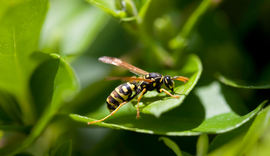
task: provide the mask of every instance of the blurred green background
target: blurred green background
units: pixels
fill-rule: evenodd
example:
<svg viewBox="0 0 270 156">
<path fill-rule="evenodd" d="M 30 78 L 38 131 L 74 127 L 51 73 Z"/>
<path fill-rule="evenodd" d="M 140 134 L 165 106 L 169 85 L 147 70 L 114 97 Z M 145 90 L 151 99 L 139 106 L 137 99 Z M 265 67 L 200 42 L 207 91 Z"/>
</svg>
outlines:
<svg viewBox="0 0 270 156">
<path fill-rule="evenodd" d="M 270 76 L 270 63 L 268 54 L 270 47 L 270 0 L 241 0 L 237 1 L 227 0 L 172 0 L 168 1 L 156 0 L 52 0 L 4 1 L 0 9 L 0 77 L 0 155 L 106 155 L 179 155 L 172 146 L 180 149 L 183 155 L 262 155 L 270 152 L 267 146 L 270 142 L 269 136 L 269 108 L 265 100 L 269 100 Z M 87 125 L 88 117 L 99 119 L 109 114 L 105 102 L 108 96 L 122 81 L 105 81 L 106 76 L 133 76 L 131 72 L 97 61 L 100 56 L 111 56 L 120 58 L 142 69 L 167 74 L 186 74 L 197 78 L 190 81 L 189 92 L 173 107 L 161 111 L 161 119 L 143 112 L 141 120 L 135 120 L 136 112 L 132 104 L 127 104 L 108 122 L 113 124 Z M 167 102 L 165 97 L 149 93 L 143 102 L 153 104 L 156 99 L 159 106 Z M 165 135 L 177 144 L 167 143 L 165 138 L 158 139 Z M 178 90 L 185 88 L 184 84 L 177 82 Z M 194 58 L 196 66 L 191 64 L 189 58 Z M 149 134 L 152 129 L 154 134 Z M 265 105 L 264 110 L 260 110 Z"/>
</svg>

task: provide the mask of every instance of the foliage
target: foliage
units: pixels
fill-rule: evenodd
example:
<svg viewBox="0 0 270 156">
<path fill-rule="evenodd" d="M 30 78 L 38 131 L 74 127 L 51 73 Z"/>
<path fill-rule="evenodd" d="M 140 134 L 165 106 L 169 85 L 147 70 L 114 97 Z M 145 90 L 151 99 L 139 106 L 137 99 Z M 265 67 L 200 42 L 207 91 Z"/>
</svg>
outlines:
<svg viewBox="0 0 270 156">
<path fill-rule="evenodd" d="M 270 63 L 264 48 L 269 48 L 270 34 L 268 19 L 270 3 L 266 0 L 258 1 L 253 0 L 244 3 L 231 1 L 197 0 L 168 1 L 156 0 L 88 0 L 84 1 L 64 0 L 30 0 L 26 1 L 16 0 L 10 1 L 4 0 L 0 7 L 0 155 L 146 155 L 212 155 L 266 155 L 269 151 L 269 116 L 270 112 L 268 104 L 270 83 Z M 115 87 L 122 83 L 118 81 L 105 81 L 104 76 L 132 76 L 132 73 L 120 68 L 98 62 L 98 58 L 104 55 L 118 57 L 147 71 L 154 71 L 165 75 L 189 77 L 188 83 L 176 82 L 174 94 L 180 95 L 180 99 L 175 99 L 163 93 L 147 92 L 140 102 L 141 119 L 136 119 L 137 102 L 136 98 L 124 106 L 113 116 L 102 122 L 87 126 L 87 122 L 103 118 L 109 114 L 105 102 L 106 98 Z"/>
</svg>

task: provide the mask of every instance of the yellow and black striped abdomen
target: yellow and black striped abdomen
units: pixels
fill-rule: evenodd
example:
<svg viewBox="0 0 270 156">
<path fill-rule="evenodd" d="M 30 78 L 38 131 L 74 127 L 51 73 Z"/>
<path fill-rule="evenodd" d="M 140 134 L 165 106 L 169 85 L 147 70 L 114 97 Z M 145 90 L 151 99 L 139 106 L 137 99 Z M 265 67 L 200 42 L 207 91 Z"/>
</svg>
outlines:
<svg viewBox="0 0 270 156">
<path fill-rule="evenodd" d="M 108 97 L 106 101 L 107 103 L 107 107 L 110 111 L 111 112 L 117 108 L 121 103 L 128 101 L 130 101 L 133 97 L 131 98 L 132 93 L 137 89 L 136 85 L 137 84 L 128 82 L 123 84 L 122 84 L 115 88 L 115 90 L 111 92 L 111 93 Z"/>
</svg>

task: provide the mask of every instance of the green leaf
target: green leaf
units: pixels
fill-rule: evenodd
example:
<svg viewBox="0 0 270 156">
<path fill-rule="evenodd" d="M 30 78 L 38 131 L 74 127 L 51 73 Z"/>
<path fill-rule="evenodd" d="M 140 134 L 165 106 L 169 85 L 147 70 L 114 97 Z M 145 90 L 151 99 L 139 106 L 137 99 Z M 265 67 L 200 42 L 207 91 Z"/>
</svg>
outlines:
<svg viewBox="0 0 270 156">
<path fill-rule="evenodd" d="M 139 9 L 139 13 L 140 17 L 144 20 L 144 18 L 148 9 L 149 6 L 152 1 L 153 0 L 141 0 L 141 8 Z"/>
<path fill-rule="evenodd" d="M 264 82 L 266 83 L 256 84 L 252 83 L 248 83 L 242 80 L 231 79 L 222 75 L 223 74 L 217 73 L 216 76 L 219 81 L 227 85 L 238 88 L 253 89 L 268 89 L 270 88 L 270 84 L 269 81 Z"/>
<path fill-rule="evenodd" d="M 167 146 L 172 149 L 177 156 L 182 156 L 182 154 L 179 147 L 178 146 L 175 142 L 170 139 L 166 137 L 160 137 L 159 140 L 163 140 L 166 146 Z"/>
<path fill-rule="evenodd" d="M 143 99 L 140 102 L 140 110 L 142 113 L 151 114 L 157 117 L 160 117 L 160 115 L 181 105 L 186 97 L 195 86 L 197 83 L 201 75 L 202 71 L 202 66 L 199 58 L 195 55 L 190 55 L 187 59 L 187 60 L 183 68 L 178 72 L 172 72 L 167 75 L 177 76 L 176 75 L 180 76 L 184 76 L 189 78 L 189 80 L 187 83 L 178 85 L 179 84 L 176 84 L 175 91 L 175 93 L 180 95 L 180 99 L 176 99 L 169 97 L 164 93 L 159 94 L 156 92 L 149 92 L 145 94 Z M 137 101 L 133 101 L 133 105 L 137 106 Z"/>
<path fill-rule="evenodd" d="M 207 134 L 204 133 L 200 135 L 197 143 L 197 156 L 204 156 L 206 155 L 208 150 L 209 142 Z"/>
<path fill-rule="evenodd" d="M 220 94 L 221 89 L 218 82 L 214 82 L 207 87 L 202 87 L 195 90 L 195 93 L 198 94 L 199 98 L 194 95 L 195 94 L 190 94 L 182 105 L 162 115 L 158 119 L 150 115 L 145 114 L 141 114 L 142 118 L 139 120 L 135 120 L 135 110 L 133 111 L 124 106 L 112 117 L 105 120 L 105 122 L 96 123 L 96 125 L 117 129 L 121 129 L 151 134 L 158 134 L 176 136 L 183 136 L 198 135 L 204 133 L 223 133 L 234 129 L 242 125 L 254 117 L 264 105 L 266 101 L 262 103 L 255 109 L 249 113 L 243 116 L 237 115 L 226 101 L 222 94 Z M 82 122 L 86 125 L 87 122 L 95 120 L 95 119 L 82 116 L 74 114 L 70 114 L 70 116 L 74 121 Z M 105 104 L 98 112 L 103 115 L 103 118 L 107 112 Z M 201 98 L 202 103 L 198 100 Z M 104 123 L 106 122 L 112 122 L 110 123 Z"/>
<path fill-rule="evenodd" d="M 117 14 L 118 10 L 116 4 L 114 0 L 109 1 L 105 0 L 85 0 L 91 4 L 96 6 L 99 7 L 105 11 L 109 13 L 115 17 L 118 17 L 118 12 Z"/>
<path fill-rule="evenodd" d="M 253 118 L 252 120 L 250 120 L 246 123 L 235 129 L 231 131 L 228 131 L 228 132 L 217 135 L 213 141 L 211 143 L 209 147 L 208 153 L 209 152 L 211 152 L 215 150 L 224 145 L 240 136 L 244 136 L 247 132 L 254 120 Z"/>
<path fill-rule="evenodd" d="M 203 132 L 207 132 L 222 133 L 228 131 L 229 131 L 238 127 L 245 123 L 258 113 L 259 110 L 263 107 L 266 102 L 267 101 L 265 101 L 259 105 L 256 109 L 247 114 L 243 116 L 239 116 L 239 115 L 235 113 L 235 111 L 229 102 L 228 104 L 227 101 L 231 101 L 231 103 L 238 99 L 233 99 L 236 97 L 230 96 L 226 98 L 222 93 L 222 89 L 219 83 L 215 81 L 210 84 L 211 85 L 201 87 L 196 89 L 194 93 L 199 96 L 200 100 L 204 106 L 205 112 L 205 119 L 201 124 L 200 126 L 192 130 Z M 228 98 L 234 98 L 232 99 L 226 99 Z M 241 104 L 239 100 L 238 104 Z"/>
<path fill-rule="evenodd" d="M 55 77 L 57 73 L 59 65 L 59 59 L 53 59 L 49 54 L 39 53 L 35 53 L 35 57 L 49 57 L 49 59 L 48 60 L 43 62 L 34 72 L 31 78 L 30 83 L 31 92 L 32 94 L 38 116 L 39 117 L 41 116 L 43 112 L 46 108 L 51 103 L 54 87 L 54 83 Z"/>
<path fill-rule="evenodd" d="M 53 148 L 51 152 L 50 151 L 50 156 L 71 156 L 72 152 L 72 142 L 73 141 L 69 140 L 63 143 L 57 148 Z"/>
<path fill-rule="evenodd" d="M 268 146 L 270 142 L 269 136 L 270 136 L 269 130 L 270 126 L 270 120 L 269 122 L 270 116 L 270 107 L 268 106 L 263 110 L 259 112 L 255 119 L 253 123 L 250 127 L 248 131 L 245 135 L 241 135 L 238 137 L 232 140 L 228 143 L 210 153 L 209 155 L 212 156 L 216 156 L 221 154 L 222 152 L 222 155 L 254 155 L 266 155 L 270 152 Z"/>
<path fill-rule="evenodd" d="M 261 146 L 262 148 L 266 148 L 264 150 L 269 152 L 269 149 L 264 147 L 263 147 L 265 143 L 266 144 L 270 142 L 269 138 L 270 132 L 269 133 L 270 123 L 270 108 L 268 105 L 268 107 L 261 111 L 257 116 L 254 122 L 251 126 L 245 137 L 243 138 L 241 146 L 241 151 L 240 155 L 246 155 L 246 154 L 251 152 L 254 150 L 256 150 L 256 148 Z M 266 137 L 267 135 L 268 137 L 268 138 Z M 266 152 L 265 154 L 267 155 Z M 266 141 L 268 142 L 265 142 Z"/>
<path fill-rule="evenodd" d="M 46 12 L 48 4 L 47 5 L 47 0 L 30 0 L 28 1 L 18 1 L 14 3 L 8 3 L 4 6 L 4 10 L 5 11 L 1 12 L 2 16 L 0 16 L 0 57 L 0 70 L 6 74 L 0 74 L 0 88 L 15 96 L 17 98 L 22 114 L 21 118 L 24 123 L 29 124 L 34 122 L 35 118 L 33 103 L 31 97 L 29 93 L 29 87 L 28 85 L 30 77 L 33 71 L 39 63 L 31 60 L 31 56 L 37 49 L 39 35 L 42 24 L 45 17 Z M 0 10 L 2 10 L 2 4 Z"/>
<path fill-rule="evenodd" d="M 58 63 L 52 62 L 51 62 L 54 66 L 57 65 L 57 71 L 54 80 L 51 85 L 53 85 L 53 91 L 52 98 L 50 104 L 51 105 L 47 105 L 38 121 L 34 126 L 30 134 L 26 139 L 21 146 L 16 149 L 12 154 L 15 154 L 21 151 L 31 145 L 40 135 L 49 123 L 51 120 L 62 107 L 71 100 L 75 97 L 78 92 L 79 88 L 78 82 L 76 76 L 73 71 L 69 64 L 62 58 L 59 55 L 55 54 L 51 54 L 51 59 L 58 61 Z M 46 68 L 39 68 L 38 70 L 42 70 L 43 69 L 46 74 Z M 51 70 L 51 72 L 55 72 L 54 70 Z M 49 84 L 45 84 L 43 85 L 47 85 Z M 47 63 L 46 61 L 45 64 Z M 38 72 L 41 73 L 43 72 Z"/>
<path fill-rule="evenodd" d="M 109 20 L 109 17 L 106 13 L 99 9 L 89 5 L 83 1 L 65 0 L 55 0 L 50 2 L 50 6 L 41 34 L 40 38 L 39 47 L 42 51 L 49 53 L 58 53 L 62 55 L 77 55 L 82 53 L 93 43 L 97 36 Z"/>
<path fill-rule="evenodd" d="M 51 104 L 51 113 L 56 113 L 65 103 L 69 102 L 75 97 L 79 90 L 79 84 L 78 82 L 75 74 L 67 61 L 66 61 L 58 55 L 54 54 L 52 56 L 60 60 L 59 66 L 58 69 L 54 82 L 54 91 Z"/>
</svg>

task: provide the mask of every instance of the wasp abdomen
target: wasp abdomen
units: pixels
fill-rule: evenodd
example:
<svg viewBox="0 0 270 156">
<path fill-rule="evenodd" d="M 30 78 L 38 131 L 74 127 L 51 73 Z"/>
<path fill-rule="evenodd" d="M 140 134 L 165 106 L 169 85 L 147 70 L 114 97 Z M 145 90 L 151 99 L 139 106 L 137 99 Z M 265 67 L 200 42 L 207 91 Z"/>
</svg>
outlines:
<svg viewBox="0 0 270 156">
<path fill-rule="evenodd" d="M 131 100 L 131 96 L 133 92 L 137 88 L 135 83 L 132 83 L 129 82 L 122 84 L 115 88 L 115 90 L 111 92 L 111 93 L 108 97 L 106 101 L 107 103 L 107 107 L 109 110 L 111 112 L 117 108 L 120 104 L 126 101 L 127 101 Z"/>
</svg>

